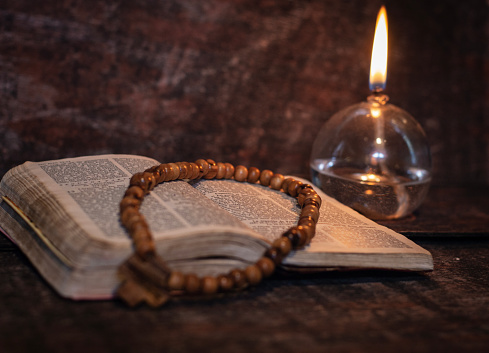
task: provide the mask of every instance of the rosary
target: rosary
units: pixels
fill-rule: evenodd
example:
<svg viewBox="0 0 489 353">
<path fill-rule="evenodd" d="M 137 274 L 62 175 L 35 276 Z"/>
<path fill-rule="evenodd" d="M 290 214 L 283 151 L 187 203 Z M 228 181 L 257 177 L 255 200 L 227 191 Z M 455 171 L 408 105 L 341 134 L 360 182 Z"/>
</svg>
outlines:
<svg viewBox="0 0 489 353">
<path fill-rule="evenodd" d="M 239 165 L 235 167 L 229 163 L 217 163 L 210 159 L 199 159 L 194 162 L 181 162 L 160 164 L 132 176 L 129 186 L 120 204 L 120 221 L 130 234 L 134 247 L 134 254 L 119 267 L 119 275 L 122 281 L 116 295 L 132 307 L 144 302 L 153 307 L 159 307 L 168 301 L 172 296 L 185 295 L 211 295 L 239 290 L 259 284 L 262 279 L 270 276 L 292 250 L 297 250 L 310 243 L 314 236 L 322 200 L 311 185 L 267 170 L 261 171 L 254 167 L 249 168 Z M 195 274 L 172 271 L 156 252 L 153 236 L 144 217 L 140 212 L 140 207 L 145 196 L 158 184 L 175 180 L 192 180 L 201 179 L 233 179 L 240 182 L 257 183 L 285 193 L 296 198 L 301 210 L 298 223 L 286 231 L 272 243 L 270 247 L 257 262 L 242 269 L 234 269 L 217 277 L 211 276 L 199 277 Z"/>
</svg>

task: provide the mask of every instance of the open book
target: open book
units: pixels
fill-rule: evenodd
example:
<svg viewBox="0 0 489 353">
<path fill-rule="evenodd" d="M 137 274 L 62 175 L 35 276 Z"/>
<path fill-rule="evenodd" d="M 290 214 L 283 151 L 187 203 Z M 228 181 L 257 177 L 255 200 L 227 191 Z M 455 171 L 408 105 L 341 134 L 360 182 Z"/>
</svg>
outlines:
<svg viewBox="0 0 489 353">
<path fill-rule="evenodd" d="M 131 175 L 159 163 L 150 158 L 128 155 L 100 155 L 34 163 L 27 162 L 8 171 L 0 182 L 0 227 L 22 250 L 45 279 L 63 296 L 76 299 L 99 299 L 112 297 L 118 285 L 117 269 L 133 252 L 131 240 L 119 221 L 119 203 L 128 185 Z M 232 180 L 199 180 L 190 182 L 176 181 L 160 184 L 144 200 L 141 211 L 146 218 L 154 236 L 158 252 L 171 268 L 200 275 L 215 275 L 256 262 L 274 239 L 297 222 L 300 209 L 295 199 L 281 192 L 263 186 L 236 182 Z M 329 197 L 316 188 L 323 201 L 315 238 L 305 249 L 294 252 L 287 257 L 283 265 L 287 270 L 328 270 L 341 268 L 354 269 L 386 269 L 419 271 L 432 270 L 433 264 L 431 254 L 396 232 L 378 225 Z"/>
</svg>

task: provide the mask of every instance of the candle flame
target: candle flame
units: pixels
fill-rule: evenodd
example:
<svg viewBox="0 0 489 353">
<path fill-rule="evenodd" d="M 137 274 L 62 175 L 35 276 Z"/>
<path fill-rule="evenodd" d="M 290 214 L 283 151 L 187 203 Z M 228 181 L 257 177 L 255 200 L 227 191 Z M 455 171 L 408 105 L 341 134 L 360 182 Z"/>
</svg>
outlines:
<svg viewBox="0 0 489 353">
<path fill-rule="evenodd" d="M 369 82 L 370 90 L 375 91 L 381 91 L 385 89 L 387 72 L 388 39 L 387 13 L 384 6 L 382 6 L 378 14 L 372 52 L 370 72 L 370 78 Z"/>
</svg>

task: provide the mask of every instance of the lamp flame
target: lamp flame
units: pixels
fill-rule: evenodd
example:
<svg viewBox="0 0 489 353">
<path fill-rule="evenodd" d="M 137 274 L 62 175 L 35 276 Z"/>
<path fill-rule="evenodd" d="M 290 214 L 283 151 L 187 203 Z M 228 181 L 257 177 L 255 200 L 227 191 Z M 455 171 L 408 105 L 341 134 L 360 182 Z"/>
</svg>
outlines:
<svg viewBox="0 0 489 353">
<path fill-rule="evenodd" d="M 376 92 L 384 90 L 386 85 L 387 67 L 388 43 L 388 37 L 387 14 L 384 6 L 382 6 L 378 14 L 372 52 L 369 84 L 370 90 Z"/>
</svg>

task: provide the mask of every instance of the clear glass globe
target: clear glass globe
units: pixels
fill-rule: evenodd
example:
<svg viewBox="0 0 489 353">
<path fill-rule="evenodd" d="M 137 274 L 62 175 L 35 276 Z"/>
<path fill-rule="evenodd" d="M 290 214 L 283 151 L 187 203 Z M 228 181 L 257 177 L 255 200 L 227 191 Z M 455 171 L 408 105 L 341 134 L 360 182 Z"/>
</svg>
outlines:
<svg viewBox="0 0 489 353">
<path fill-rule="evenodd" d="M 409 215 L 422 203 L 428 191 L 431 178 L 431 154 L 424 131 L 419 124 L 409 113 L 387 102 L 388 96 L 381 94 L 369 96 L 367 101 L 347 107 L 334 115 L 324 124 L 313 144 L 310 163 L 313 182 L 326 193 L 370 218 L 379 220 L 400 218 Z"/>
</svg>

